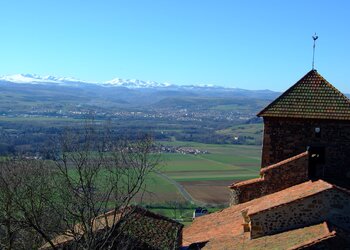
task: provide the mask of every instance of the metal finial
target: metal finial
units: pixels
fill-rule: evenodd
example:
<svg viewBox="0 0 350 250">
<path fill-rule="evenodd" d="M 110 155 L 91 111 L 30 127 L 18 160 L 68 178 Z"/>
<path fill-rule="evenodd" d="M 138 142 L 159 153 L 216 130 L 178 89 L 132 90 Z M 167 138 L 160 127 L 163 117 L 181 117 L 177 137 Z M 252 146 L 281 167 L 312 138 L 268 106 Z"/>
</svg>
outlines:
<svg viewBox="0 0 350 250">
<path fill-rule="evenodd" d="M 313 56 L 312 65 L 312 69 L 314 69 L 314 63 L 315 49 L 316 39 L 317 41 L 318 37 L 315 32 L 314 36 L 312 36 L 314 42 L 313 45 Z"/>
</svg>

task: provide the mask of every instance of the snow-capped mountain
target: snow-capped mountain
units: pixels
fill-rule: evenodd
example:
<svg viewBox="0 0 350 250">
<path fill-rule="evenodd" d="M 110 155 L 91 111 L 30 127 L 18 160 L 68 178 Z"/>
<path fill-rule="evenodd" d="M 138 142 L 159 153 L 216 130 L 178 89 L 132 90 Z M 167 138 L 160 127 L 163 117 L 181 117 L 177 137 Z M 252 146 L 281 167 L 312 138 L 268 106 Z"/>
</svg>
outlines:
<svg viewBox="0 0 350 250">
<path fill-rule="evenodd" d="M 157 88 L 168 87 L 172 86 L 171 84 L 167 83 L 160 83 L 153 81 L 144 81 L 136 79 L 124 79 L 116 78 L 109 81 L 107 81 L 102 85 L 107 86 L 117 86 L 129 88 Z"/>
<path fill-rule="evenodd" d="M 18 83 L 39 84 L 44 84 L 53 83 L 60 84 L 64 83 L 75 82 L 75 83 L 79 82 L 83 83 L 83 81 L 70 77 L 63 77 L 49 76 L 51 75 L 46 76 L 42 76 L 34 74 L 17 74 L 13 75 L 9 75 L 0 77 L 0 81 L 1 80 L 14 83 Z"/>
<path fill-rule="evenodd" d="M 13 83 L 26 84 L 52 84 L 68 86 L 74 86 L 86 84 L 93 84 L 106 87 L 115 87 L 138 88 L 160 88 L 174 86 L 168 83 L 160 83 L 153 81 L 145 81 L 134 79 L 126 79 L 116 78 L 109 81 L 103 82 L 93 82 L 83 81 L 75 78 L 69 77 L 63 77 L 49 76 L 51 75 L 46 76 L 42 76 L 34 74 L 17 74 L 13 75 L 9 75 L 0 77 L 0 81 L 4 81 Z"/>
<path fill-rule="evenodd" d="M 241 99 L 248 98 L 255 98 L 259 99 L 274 98 L 279 93 L 268 90 L 248 90 L 210 85 L 197 84 L 193 85 L 178 85 L 166 83 L 160 83 L 153 81 L 146 81 L 131 79 L 124 79 L 116 78 L 112 80 L 104 82 L 89 82 L 83 81 L 73 78 L 50 76 L 43 76 L 31 74 L 18 74 L 0 77 L 0 91 L 5 93 L 11 93 L 7 96 L 12 96 L 12 93 L 16 93 L 15 96 L 26 96 L 30 100 L 41 100 L 50 103 L 54 100 L 58 100 L 72 102 L 79 100 L 79 103 L 85 103 L 88 99 L 91 105 L 99 105 L 106 102 L 111 101 L 111 105 L 117 103 L 121 105 L 132 106 L 151 104 L 158 105 L 174 105 L 181 106 L 192 105 L 197 102 L 197 97 L 200 102 L 200 97 L 212 99 L 221 98 L 226 98 L 230 99 L 235 98 Z M 187 97 L 191 99 L 188 102 L 184 101 Z M 167 99 L 160 103 L 163 99 Z"/>
<path fill-rule="evenodd" d="M 55 85 L 71 87 L 75 87 L 87 85 L 95 85 L 103 87 L 122 87 L 132 89 L 144 89 L 148 88 L 159 89 L 165 88 L 170 89 L 189 89 L 187 90 L 196 89 L 208 90 L 213 89 L 233 89 L 231 88 L 227 88 L 210 84 L 182 85 L 178 85 L 167 83 L 161 83 L 153 81 L 146 81 L 135 79 L 127 79 L 115 78 L 111 80 L 103 82 L 98 82 L 84 81 L 71 77 L 60 77 L 48 75 L 46 76 L 42 76 L 35 74 L 16 74 L 14 75 L 0 76 L 0 81 L 4 81 L 14 83 L 22 84 L 51 85 Z"/>
<path fill-rule="evenodd" d="M 49 76 L 51 75 L 46 76 L 42 76 L 34 74 L 17 74 L 13 75 L 0 76 L 0 81 L 4 81 L 13 83 L 26 84 L 39 84 L 44 85 L 54 84 L 64 86 L 80 86 L 86 84 L 93 84 L 105 87 L 117 87 L 134 88 L 132 89 L 139 88 L 160 88 L 169 87 L 173 86 L 176 87 L 176 85 L 172 85 L 168 83 L 160 83 L 153 81 L 144 81 L 136 79 L 126 79 L 116 78 L 109 81 L 103 82 L 93 82 L 83 81 L 75 78 L 69 77 L 63 77 Z"/>
<path fill-rule="evenodd" d="M 17 74 L 13 75 L 9 75 L 0 77 L 0 82 L 7 82 L 19 84 L 23 84 L 40 85 L 68 87 L 77 87 L 82 88 L 87 87 L 97 87 L 105 89 L 108 88 L 124 88 L 136 90 L 143 90 L 148 89 L 154 91 L 160 90 L 183 91 L 198 91 L 211 93 L 212 92 L 219 92 L 224 93 L 225 91 L 228 95 L 232 95 L 233 92 L 241 96 L 251 95 L 263 95 L 267 96 L 271 94 L 274 95 L 273 91 L 267 90 L 258 90 L 252 91 L 243 89 L 218 86 L 211 84 L 180 85 L 165 83 L 161 83 L 153 81 L 146 81 L 135 79 L 127 79 L 115 78 L 109 81 L 101 82 L 84 81 L 70 77 L 42 76 L 34 74 Z"/>
</svg>

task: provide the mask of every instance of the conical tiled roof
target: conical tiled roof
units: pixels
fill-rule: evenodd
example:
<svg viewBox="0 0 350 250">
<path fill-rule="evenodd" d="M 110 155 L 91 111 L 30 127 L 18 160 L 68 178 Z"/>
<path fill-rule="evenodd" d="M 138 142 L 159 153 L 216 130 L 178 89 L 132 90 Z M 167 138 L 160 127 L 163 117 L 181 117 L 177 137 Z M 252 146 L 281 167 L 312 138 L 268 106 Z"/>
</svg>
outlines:
<svg viewBox="0 0 350 250">
<path fill-rule="evenodd" d="M 310 70 L 306 75 L 258 114 L 258 116 L 265 117 L 305 118 L 318 119 L 350 120 L 350 101 L 347 97 L 334 87 L 315 70 Z"/>
</svg>

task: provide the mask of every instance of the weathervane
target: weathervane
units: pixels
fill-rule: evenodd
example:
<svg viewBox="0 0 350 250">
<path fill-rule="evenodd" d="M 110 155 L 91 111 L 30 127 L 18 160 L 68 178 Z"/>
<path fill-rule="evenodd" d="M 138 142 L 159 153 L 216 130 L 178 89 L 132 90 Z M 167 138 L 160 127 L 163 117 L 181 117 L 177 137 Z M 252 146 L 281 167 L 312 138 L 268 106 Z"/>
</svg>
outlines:
<svg viewBox="0 0 350 250">
<path fill-rule="evenodd" d="M 313 45 L 313 56 L 312 65 L 312 69 L 314 69 L 314 63 L 315 49 L 316 39 L 317 41 L 318 37 L 316 34 L 316 32 L 314 36 L 312 36 L 314 42 Z"/>
</svg>

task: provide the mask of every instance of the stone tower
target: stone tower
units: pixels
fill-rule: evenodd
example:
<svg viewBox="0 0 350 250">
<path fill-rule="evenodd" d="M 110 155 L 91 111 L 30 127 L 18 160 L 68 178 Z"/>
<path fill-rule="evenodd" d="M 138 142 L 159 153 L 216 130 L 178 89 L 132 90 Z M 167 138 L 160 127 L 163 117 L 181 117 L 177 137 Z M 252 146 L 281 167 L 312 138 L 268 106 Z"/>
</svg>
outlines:
<svg viewBox="0 0 350 250">
<path fill-rule="evenodd" d="M 308 150 L 309 154 L 309 165 L 308 174 L 310 179 L 322 179 L 327 180 L 339 185 L 349 187 L 350 185 L 350 100 L 343 94 L 334 87 L 315 70 L 311 70 L 295 84 L 259 113 L 258 116 L 263 117 L 264 121 L 264 129 L 262 159 L 262 168 L 279 162 L 299 154 Z"/>
</svg>

